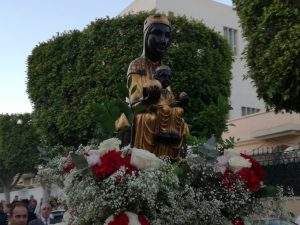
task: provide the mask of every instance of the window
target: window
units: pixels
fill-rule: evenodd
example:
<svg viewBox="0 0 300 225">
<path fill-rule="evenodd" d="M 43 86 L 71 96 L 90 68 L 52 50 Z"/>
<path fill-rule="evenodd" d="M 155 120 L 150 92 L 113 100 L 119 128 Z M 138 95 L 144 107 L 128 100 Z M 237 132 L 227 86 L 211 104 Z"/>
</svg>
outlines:
<svg viewBox="0 0 300 225">
<path fill-rule="evenodd" d="M 241 107 L 242 115 L 243 116 L 250 115 L 251 114 L 258 113 L 260 110 L 261 109 L 249 107 Z"/>
<path fill-rule="evenodd" d="M 170 11 L 168 11 L 168 17 L 174 17 L 174 12 Z"/>
<path fill-rule="evenodd" d="M 231 28 L 225 27 L 223 27 L 224 33 L 224 35 L 228 42 L 230 46 L 231 47 L 234 54 L 235 56 L 237 53 L 237 30 Z"/>
</svg>

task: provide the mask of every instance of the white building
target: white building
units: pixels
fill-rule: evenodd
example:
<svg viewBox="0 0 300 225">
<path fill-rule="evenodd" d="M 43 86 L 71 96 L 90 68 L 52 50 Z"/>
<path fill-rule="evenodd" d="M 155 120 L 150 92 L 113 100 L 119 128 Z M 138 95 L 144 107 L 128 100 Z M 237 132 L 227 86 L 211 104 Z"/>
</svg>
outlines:
<svg viewBox="0 0 300 225">
<path fill-rule="evenodd" d="M 175 15 L 185 15 L 186 17 L 200 20 L 209 27 L 214 29 L 215 31 L 219 32 L 227 38 L 232 48 L 235 55 L 235 59 L 232 68 L 233 77 L 231 86 L 231 97 L 230 101 L 233 109 L 230 113 L 230 119 L 236 118 L 258 112 L 259 111 L 265 111 L 265 109 L 263 101 L 259 101 L 257 97 L 256 90 L 249 79 L 245 80 L 243 78 L 247 71 L 245 61 L 241 59 L 243 50 L 245 46 L 245 41 L 242 37 L 242 33 L 239 24 L 237 15 L 231 6 L 223 4 L 210 0 L 135 0 L 120 14 L 123 15 L 130 13 L 136 13 L 142 11 L 149 11 L 154 9 L 158 12 L 162 12 L 166 14 L 172 13 Z"/>
</svg>

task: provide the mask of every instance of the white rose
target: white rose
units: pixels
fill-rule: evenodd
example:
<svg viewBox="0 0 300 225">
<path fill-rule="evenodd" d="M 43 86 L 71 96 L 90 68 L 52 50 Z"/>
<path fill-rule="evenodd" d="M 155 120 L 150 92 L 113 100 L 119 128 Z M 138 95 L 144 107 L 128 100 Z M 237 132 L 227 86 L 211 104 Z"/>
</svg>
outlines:
<svg viewBox="0 0 300 225">
<path fill-rule="evenodd" d="M 162 162 L 161 160 L 152 153 L 148 151 L 140 149 L 133 148 L 131 151 L 131 159 L 130 161 L 131 165 L 132 165 L 141 170 L 147 169 L 150 168 L 159 168 Z"/>
<path fill-rule="evenodd" d="M 227 157 L 240 156 L 240 152 L 238 150 L 232 149 L 227 149 L 224 151 L 224 155 L 229 156 Z"/>
<path fill-rule="evenodd" d="M 114 220 L 114 215 L 111 215 L 111 216 L 107 218 L 104 224 L 104 225 L 108 225 L 110 223 Z"/>
<path fill-rule="evenodd" d="M 86 152 L 85 153 L 84 155 L 88 163 L 89 167 L 93 166 L 97 164 L 98 164 L 102 163 L 100 161 L 100 152 L 97 150 L 90 150 Z"/>
<path fill-rule="evenodd" d="M 119 139 L 115 138 L 111 138 L 106 140 L 101 143 L 100 144 L 99 149 L 101 156 L 105 154 L 111 150 L 114 150 L 112 149 L 119 151 L 120 149 L 121 141 Z"/>
<path fill-rule="evenodd" d="M 230 158 L 228 162 L 230 167 L 235 171 L 233 172 L 236 172 L 243 168 L 249 168 L 253 165 L 252 164 L 249 159 L 245 159 L 244 157 L 240 156 L 236 155 L 238 156 L 234 156 Z"/>
<path fill-rule="evenodd" d="M 139 221 L 138 215 L 130 212 L 125 212 L 125 213 L 127 216 L 129 220 L 129 225 L 141 225 Z"/>
</svg>

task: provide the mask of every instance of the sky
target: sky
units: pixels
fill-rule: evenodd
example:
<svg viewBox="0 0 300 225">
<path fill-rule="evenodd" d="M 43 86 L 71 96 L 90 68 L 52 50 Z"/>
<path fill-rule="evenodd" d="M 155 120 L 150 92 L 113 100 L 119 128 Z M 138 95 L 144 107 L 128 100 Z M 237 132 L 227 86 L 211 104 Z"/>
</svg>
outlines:
<svg viewBox="0 0 300 225">
<path fill-rule="evenodd" d="M 0 113 L 23 113 L 32 111 L 32 106 L 28 98 L 26 91 L 26 61 L 33 48 L 40 43 L 49 39 L 56 34 L 68 30 L 78 29 L 81 30 L 91 22 L 97 18 L 107 17 L 105 16 L 113 17 L 119 14 L 124 8 L 130 4 L 134 0 L 25 0 L 0 0 Z M 225 4 L 232 5 L 231 0 L 216 0 Z"/>
</svg>

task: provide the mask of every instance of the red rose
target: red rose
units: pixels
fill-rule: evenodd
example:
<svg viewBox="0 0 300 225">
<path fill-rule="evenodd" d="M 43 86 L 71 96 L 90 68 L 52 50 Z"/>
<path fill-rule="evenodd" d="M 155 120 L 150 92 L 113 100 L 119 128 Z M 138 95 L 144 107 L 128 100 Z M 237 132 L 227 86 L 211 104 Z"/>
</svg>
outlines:
<svg viewBox="0 0 300 225">
<path fill-rule="evenodd" d="M 252 166 L 249 168 L 243 168 L 237 172 L 237 174 L 241 180 L 245 183 L 247 187 L 251 192 L 255 192 L 259 190 L 261 188 L 261 184 L 265 177 L 265 173 L 262 167 L 256 160 L 249 156 L 242 154 L 241 155 L 241 156 L 247 159 L 251 162 Z"/>
<path fill-rule="evenodd" d="M 123 159 L 120 151 L 112 150 L 108 152 L 100 157 L 101 164 L 99 165 L 97 164 L 91 167 L 93 174 L 98 178 L 103 179 L 109 176 L 115 172 L 121 167 L 123 163 Z"/>
<path fill-rule="evenodd" d="M 150 225 L 149 221 L 147 219 L 144 215 L 139 215 L 138 218 L 141 225 Z"/>
<path fill-rule="evenodd" d="M 128 216 L 124 213 L 121 213 L 116 216 L 114 216 L 114 218 L 110 223 L 109 221 L 108 225 L 127 225 L 129 224 L 129 220 Z"/>
<path fill-rule="evenodd" d="M 258 178 L 262 181 L 264 180 L 266 175 L 265 172 L 259 162 L 258 162 L 253 158 L 250 156 L 243 154 L 241 154 L 241 156 L 247 159 L 249 159 L 252 165 L 251 168 L 255 173 Z"/>
<path fill-rule="evenodd" d="M 235 173 L 231 171 L 227 168 L 224 173 L 222 177 L 222 184 L 227 188 L 230 190 L 234 185 L 238 179 L 244 182 L 247 187 L 251 192 L 255 192 L 259 190 L 261 188 L 261 184 L 265 177 L 265 173 L 262 167 L 256 160 L 249 156 L 242 154 L 240 155 L 243 157 L 249 160 L 252 164 L 250 168 L 243 168 L 238 171 Z"/>
<path fill-rule="evenodd" d="M 95 165 L 91 167 L 92 173 L 93 171 L 94 176 L 100 179 L 104 179 L 108 177 L 114 173 L 118 170 L 123 166 L 125 167 L 126 173 L 131 174 L 133 170 L 135 172 L 136 168 L 130 164 L 130 155 L 124 158 L 122 156 L 122 151 L 111 150 L 110 151 L 100 157 L 100 165 Z"/>
</svg>

